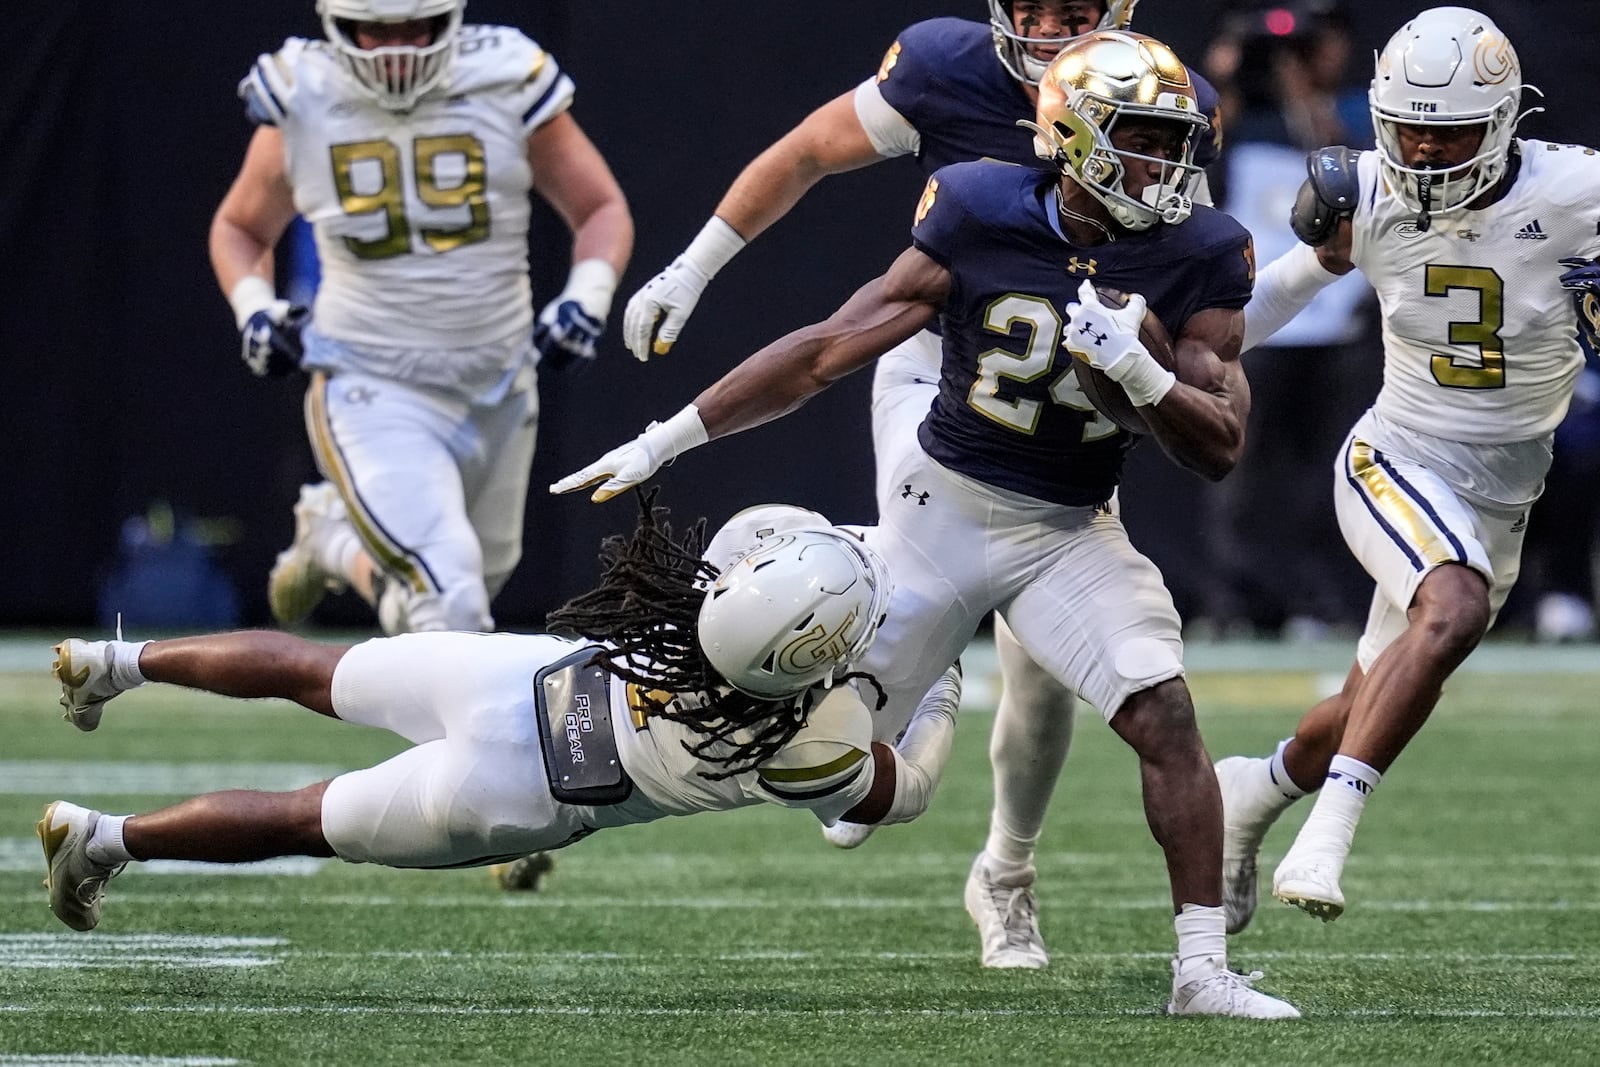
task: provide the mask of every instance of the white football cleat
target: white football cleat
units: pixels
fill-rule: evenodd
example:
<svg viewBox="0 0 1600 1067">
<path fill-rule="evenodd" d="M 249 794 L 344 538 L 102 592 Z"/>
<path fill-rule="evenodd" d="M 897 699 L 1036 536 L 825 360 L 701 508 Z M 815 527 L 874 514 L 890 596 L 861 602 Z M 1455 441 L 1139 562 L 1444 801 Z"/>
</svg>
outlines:
<svg viewBox="0 0 1600 1067">
<path fill-rule="evenodd" d="M 62 922 L 74 930 L 87 931 L 95 928 L 100 920 L 105 884 L 124 869 L 125 864 L 111 865 L 97 863 L 87 856 L 87 846 L 101 813 L 62 801 L 49 804 L 35 828 L 43 846 L 47 868 L 46 884 L 51 910 Z"/>
<path fill-rule="evenodd" d="M 340 591 L 347 585 L 343 577 L 329 572 L 321 565 L 318 551 L 322 541 L 337 524 L 348 521 L 346 508 L 335 487 L 329 481 L 301 486 L 298 502 L 294 505 L 295 535 L 291 546 L 279 554 L 269 574 L 268 598 L 273 617 L 283 626 L 297 625 L 308 617 L 329 591 Z"/>
<path fill-rule="evenodd" d="M 878 824 L 862 824 L 840 820 L 831 825 L 824 825 L 822 830 L 825 840 L 834 847 L 841 849 L 853 849 L 861 845 L 878 828 Z"/>
<path fill-rule="evenodd" d="M 1343 863 L 1342 858 L 1293 846 L 1276 869 L 1273 882 L 1273 895 L 1279 901 L 1292 905 L 1325 922 L 1336 920 L 1345 910 L 1345 899 L 1339 884 Z"/>
<path fill-rule="evenodd" d="M 1186 976 L 1180 976 L 1176 959 L 1171 963 L 1174 975 L 1172 996 L 1166 1008 L 1169 1015 L 1194 1015 L 1260 1019 L 1298 1019 L 1302 1014 L 1289 1003 L 1254 989 L 1252 984 L 1263 976 L 1261 971 L 1240 974 L 1219 966 L 1191 968 Z"/>
<path fill-rule="evenodd" d="M 1276 818 L 1276 813 L 1261 809 L 1248 782 L 1252 772 L 1260 772 L 1258 765 L 1268 761 L 1239 756 L 1219 760 L 1215 765 L 1223 806 L 1223 899 L 1227 934 L 1236 934 L 1249 924 L 1257 907 L 1259 850 L 1267 832 Z"/>
<path fill-rule="evenodd" d="M 105 703 L 123 691 L 112 681 L 111 670 L 113 655 L 110 642 L 67 639 L 54 647 L 55 657 L 51 671 L 62 687 L 60 703 L 65 710 L 63 717 L 82 731 L 93 731 L 99 725 Z"/>
<path fill-rule="evenodd" d="M 1039 932 L 1036 903 L 1033 892 L 1034 872 L 1031 868 L 1018 875 L 994 876 L 985 861 L 986 853 L 981 852 L 973 863 L 965 889 L 966 910 L 979 929 L 982 943 L 981 963 L 986 968 L 1002 968 L 1039 969 L 1048 966 L 1049 957 Z"/>
</svg>

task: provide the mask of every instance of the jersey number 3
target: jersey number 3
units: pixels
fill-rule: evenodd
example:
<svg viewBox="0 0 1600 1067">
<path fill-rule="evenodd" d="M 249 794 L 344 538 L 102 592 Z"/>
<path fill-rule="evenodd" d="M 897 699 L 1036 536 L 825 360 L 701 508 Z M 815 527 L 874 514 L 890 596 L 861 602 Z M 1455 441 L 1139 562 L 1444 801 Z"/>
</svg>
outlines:
<svg viewBox="0 0 1600 1067">
<path fill-rule="evenodd" d="M 985 312 L 984 329 L 1007 337 L 1018 324 L 1026 329 L 1026 352 L 1020 356 L 1000 348 L 985 350 L 977 360 L 978 375 L 968 392 L 968 404 L 985 417 L 1026 435 L 1035 434 L 1045 402 L 1026 397 L 1006 401 L 999 396 L 1000 378 L 1026 383 L 1051 375 L 1061 343 L 1062 319 L 1048 299 L 1013 293 L 995 300 Z M 1085 414 L 1081 440 L 1087 442 L 1115 435 L 1119 428 L 1094 408 L 1082 391 L 1070 363 L 1050 384 L 1047 392 L 1052 402 Z"/>
<path fill-rule="evenodd" d="M 430 209 L 465 209 L 465 224 L 450 228 L 419 227 L 417 233 L 432 251 L 440 254 L 487 239 L 490 231 L 484 145 L 470 133 L 415 138 L 411 171 L 415 175 L 417 199 Z M 412 229 L 406 214 L 406 199 L 398 147 L 387 139 L 333 145 L 330 149 L 335 187 L 343 210 L 352 216 L 382 213 L 388 228 L 383 235 L 374 239 L 344 238 L 347 249 L 361 259 L 389 258 L 413 252 Z"/>
<path fill-rule="evenodd" d="M 1467 389 L 1496 389 L 1505 387 L 1504 345 L 1498 331 L 1503 327 L 1503 281 L 1493 268 L 1428 264 L 1425 273 L 1425 292 L 1428 297 L 1446 297 L 1454 290 L 1469 290 L 1479 293 L 1479 317 L 1472 321 L 1453 321 L 1449 324 L 1448 343 L 1455 345 L 1473 345 L 1479 350 L 1477 362 L 1463 362 L 1462 357 L 1436 354 L 1431 357 L 1431 371 L 1436 381 L 1443 387 Z"/>
</svg>

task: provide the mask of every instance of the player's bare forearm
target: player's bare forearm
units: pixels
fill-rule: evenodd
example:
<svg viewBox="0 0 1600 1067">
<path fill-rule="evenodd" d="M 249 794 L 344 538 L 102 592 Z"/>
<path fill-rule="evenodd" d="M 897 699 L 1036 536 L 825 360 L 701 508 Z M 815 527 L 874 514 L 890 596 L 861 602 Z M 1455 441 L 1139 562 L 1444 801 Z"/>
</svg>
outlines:
<svg viewBox="0 0 1600 1067">
<path fill-rule="evenodd" d="M 619 277 L 625 271 L 632 254 L 635 230 L 630 211 L 620 192 L 618 197 L 605 203 L 588 216 L 574 233 L 572 263 L 579 263 L 589 259 L 603 259 L 615 269 Z"/>
<path fill-rule="evenodd" d="M 835 381 L 869 363 L 932 322 L 948 290 L 949 276 L 939 265 L 914 248 L 902 254 L 885 275 L 866 284 L 825 321 L 797 330 L 759 350 L 694 400 L 710 439 L 752 428 L 793 411 Z"/>
<path fill-rule="evenodd" d="M 746 166 L 725 194 L 714 212 L 748 242 L 787 214 L 819 180 L 827 176 L 856 169 L 881 160 L 855 113 L 852 89 L 824 105 Z"/>
<path fill-rule="evenodd" d="M 1155 407 L 1143 409 L 1148 424 L 1165 451 L 1182 466 L 1210 480 L 1218 481 L 1234 468 L 1243 452 L 1250 397 L 1248 382 L 1237 356 L 1243 335 L 1243 312 L 1210 308 L 1191 317 L 1175 345 L 1178 382 Z"/>
<path fill-rule="evenodd" d="M 215 213 L 207 245 L 218 282 L 224 294 L 230 293 L 241 278 L 251 273 L 272 279 L 272 250 L 296 214 L 292 191 L 287 182 L 281 133 L 270 127 L 260 127 L 253 136 L 240 172 Z"/>
<path fill-rule="evenodd" d="M 757 426 L 791 412 L 841 378 L 869 363 L 922 328 L 933 318 L 934 310 L 922 302 L 885 300 L 883 291 L 885 280 L 880 278 L 865 286 L 828 320 L 799 329 L 759 350 L 695 399 L 709 437 L 713 439 Z"/>
<path fill-rule="evenodd" d="M 621 275 L 631 256 L 635 229 L 624 195 L 605 159 L 570 114 L 561 114 L 528 136 L 527 151 L 535 191 L 552 206 L 573 234 L 573 263 L 593 258 L 606 260 Z"/>
</svg>

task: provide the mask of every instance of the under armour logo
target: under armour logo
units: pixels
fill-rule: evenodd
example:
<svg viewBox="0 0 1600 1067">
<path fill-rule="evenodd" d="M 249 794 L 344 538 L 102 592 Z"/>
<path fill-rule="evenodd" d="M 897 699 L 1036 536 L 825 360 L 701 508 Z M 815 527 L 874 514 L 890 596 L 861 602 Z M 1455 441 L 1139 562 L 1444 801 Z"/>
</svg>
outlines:
<svg viewBox="0 0 1600 1067">
<path fill-rule="evenodd" d="M 915 499 L 918 506 L 926 506 L 931 494 L 925 491 L 917 491 L 911 484 L 907 483 L 903 487 L 901 495 L 903 499 Z"/>
<path fill-rule="evenodd" d="M 369 404 L 377 397 L 377 390 L 362 386 L 354 386 L 347 390 L 345 396 L 346 401 L 352 404 L 362 405 Z"/>
<path fill-rule="evenodd" d="M 1082 271 L 1089 276 L 1096 275 L 1097 260 L 1093 258 L 1088 259 L 1087 262 L 1080 261 L 1078 257 L 1074 256 L 1069 260 L 1067 268 L 1069 273 L 1076 274 Z"/>
<path fill-rule="evenodd" d="M 1093 339 L 1093 343 L 1098 347 L 1108 338 L 1108 334 L 1102 333 L 1094 330 L 1091 323 L 1084 323 L 1080 328 L 1078 332 Z"/>
</svg>

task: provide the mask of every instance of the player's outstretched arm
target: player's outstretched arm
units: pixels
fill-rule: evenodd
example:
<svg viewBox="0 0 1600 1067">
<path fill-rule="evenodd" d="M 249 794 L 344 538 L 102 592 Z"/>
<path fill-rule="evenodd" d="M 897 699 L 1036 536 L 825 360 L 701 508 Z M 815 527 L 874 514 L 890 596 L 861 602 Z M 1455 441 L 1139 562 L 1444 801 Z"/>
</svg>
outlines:
<svg viewBox="0 0 1600 1067">
<path fill-rule="evenodd" d="M 1246 325 L 1242 351 L 1248 351 L 1264 343 L 1306 308 L 1321 290 L 1355 267 L 1349 258 L 1352 240 L 1352 225 L 1349 219 L 1343 219 L 1334 225 L 1326 245 L 1315 248 L 1298 243 L 1257 274 L 1250 301 L 1245 310 Z"/>
<path fill-rule="evenodd" d="M 892 748 L 878 741 L 871 744 L 875 778 L 867 795 L 840 818 L 845 822 L 869 825 L 908 822 L 920 816 L 926 809 L 940 781 L 952 747 L 961 692 L 960 665 L 950 667 L 922 701 L 900 740 Z"/>
<path fill-rule="evenodd" d="M 590 499 L 599 503 L 639 484 L 684 451 L 713 439 L 754 427 L 789 413 L 838 379 L 868 363 L 928 325 L 941 309 L 951 281 L 948 271 L 914 247 L 901 254 L 886 274 L 864 285 L 827 320 L 790 333 L 747 358 L 666 423 L 653 424 L 642 435 L 549 487 L 554 494 L 598 485 Z"/>
<path fill-rule="evenodd" d="M 683 253 L 630 298 L 624 314 L 623 331 L 626 346 L 640 361 L 669 352 L 712 278 L 751 240 L 781 218 L 823 177 L 861 167 L 883 158 L 874 147 L 855 111 L 853 90 L 825 104 L 749 164 L 729 188 L 710 219 Z"/>
<path fill-rule="evenodd" d="M 1158 404 L 1143 410 L 1148 424 L 1165 451 L 1182 466 L 1212 481 L 1221 480 L 1237 463 L 1243 450 L 1251 394 L 1239 357 L 1245 325 L 1244 311 L 1213 307 L 1196 313 L 1188 319 L 1174 344 L 1178 379 Z"/>
</svg>

